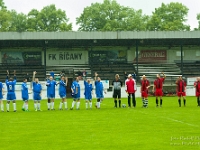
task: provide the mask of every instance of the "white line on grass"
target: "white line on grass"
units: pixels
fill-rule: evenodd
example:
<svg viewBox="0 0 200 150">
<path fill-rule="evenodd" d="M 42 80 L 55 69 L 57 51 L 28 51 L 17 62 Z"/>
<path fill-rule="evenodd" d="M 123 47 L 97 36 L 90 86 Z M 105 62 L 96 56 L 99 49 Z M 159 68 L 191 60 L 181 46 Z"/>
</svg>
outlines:
<svg viewBox="0 0 200 150">
<path fill-rule="evenodd" d="M 199 127 L 199 125 L 192 124 L 178 120 L 172 118 L 164 117 L 158 117 L 160 118 L 166 119 L 172 121 L 177 122 L 183 124 L 185 124 L 189 126 L 195 127 Z M 141 111 L 137 111 L 146 115 L 150 115 L 149 114 Z M 157 117 L 159 116 L 155 116 Z"/>
<path fill-rule="evenodd" d="M 176 122 L 177 122 L 191 126 L 195 127 L 199 127 L 200 126 L 196 125 L 185 122 L 171 118 L 165 117 L 160 117 L 166 119 Z"/>
</svg>

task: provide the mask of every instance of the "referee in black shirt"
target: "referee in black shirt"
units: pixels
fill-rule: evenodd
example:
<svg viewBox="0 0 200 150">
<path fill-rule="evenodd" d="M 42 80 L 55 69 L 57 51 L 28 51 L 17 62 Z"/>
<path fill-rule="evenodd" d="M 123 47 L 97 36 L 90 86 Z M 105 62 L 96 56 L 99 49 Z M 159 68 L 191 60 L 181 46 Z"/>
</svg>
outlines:
<svg viewBox="0 0 200 150">
<path fill-rule="evenodd" d="M 113 87 L 113 95 L 115 106 L 116 109 L 117 107 L 117 100 L 118 98 L 119 106 L 120 108 L 121 106 L 121 95 L 122 81 L 120 79 L 118 73 L 117 75 L 116 73 L 115 78 L 112 83 Z"/>
</svg>

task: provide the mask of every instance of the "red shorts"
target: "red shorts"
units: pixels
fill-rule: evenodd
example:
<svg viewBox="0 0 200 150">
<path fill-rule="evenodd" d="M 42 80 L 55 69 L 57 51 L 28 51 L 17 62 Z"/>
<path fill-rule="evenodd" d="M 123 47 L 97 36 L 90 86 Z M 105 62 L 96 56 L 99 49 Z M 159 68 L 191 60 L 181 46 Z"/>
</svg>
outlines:
<svg viewBox="0 0 200 150">
<path fill-rule="evenodd" d="M 148 93 L 144 91 L 143 92 L 142 90 L 141 97 L 146 97 L 144 98 L 148 97 Z"/>
<path fill-rule="evenodd" d="M 177 93 L 178 97 L 185 96 L 186 96 L 186 92 L 179 92 Z"/>
<path fill-rule="evenodd" d="M 155 94 L 155 96 L 163 96 L 163 94 L 162 89 L 156 89 Z"/>
<path fill-rule="evenodd" d="M 200 97 L 200 92 L 196 92 L 196 97 Z"/>
</svg>

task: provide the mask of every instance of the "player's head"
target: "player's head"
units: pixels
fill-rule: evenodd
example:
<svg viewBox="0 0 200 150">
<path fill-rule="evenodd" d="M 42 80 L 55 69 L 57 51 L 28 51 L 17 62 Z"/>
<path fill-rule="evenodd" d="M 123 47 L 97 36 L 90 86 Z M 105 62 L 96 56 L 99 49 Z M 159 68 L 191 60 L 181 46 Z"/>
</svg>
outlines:
<svg viewBox="0 0 200 150">
<path fill-rule="evenodd" d="M 50 75 L 49 80 L 52 81 L 53 79 L 52 75 L 51 77 Z"/>
<path fill-rule="evenodd" d="M 90 84 L 91 80 L 89 79 L 87 79 L 88 84 Z"/>
<path fill-rule="evenodd" d="M 76 81 L 79 82 L 79 77 L 76 77 Z"/>
<path fill-rule="evenodd" d="M 160 78 L 160 74 L 157 74 L 156 77 L 159 78 Z"/>
<path fill-rule="evenodd" d="M 128 79 L 132 78 L 132 75 L 130 73 L 128 76 Z"/>
<path fill-rule="evenodd" d="M 182 76 L 179 76 L 179 80 L 182 80 Z"/>
<path fill-rule="evenodd" d="M 10 79 L 9 77 L 9 81 L 13 81 L 13 80 L 12 76 Z"/>
<path fill-rule="evenodd" d="M 25 78 L 24 77 L 23 82 L 27 82 L 27 79 Z"/>
<path fill-rule="evenodd" d="M 197 81 L 200 81 L 200 77 L 197 77 Z"/>
<path fill-rule="evenodd" d="M 65 81 L 63 80 L 65 80 L 65 76 L 61 76 L 61 80 Z"/>
<path fill-rule="evenodd" d="M 115 77 L 116 80 L 120 79 L 119 78 L 119 74 L 116 74 Z"/>
<path fill-rule="evenodd" d="M 101 79 L 99 76 L 97 79 L 100 83 Z"/>
<path fill-rule="evenodd" d="M 37 78 L 35 78 L 35 82 L 38 83 L 39 81 L 39 79 Z"/>
<path fill-rule="evenodd" d="M 146 76 L 144 74 L 142 77 L 143 80 L 146 80 Z"/>
</svg>

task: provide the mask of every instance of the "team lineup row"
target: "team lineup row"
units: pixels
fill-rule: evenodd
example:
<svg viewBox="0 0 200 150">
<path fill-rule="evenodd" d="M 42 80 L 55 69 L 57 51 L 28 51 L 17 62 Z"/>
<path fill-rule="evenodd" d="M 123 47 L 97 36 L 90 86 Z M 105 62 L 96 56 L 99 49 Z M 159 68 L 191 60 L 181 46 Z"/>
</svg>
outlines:
<svg viewBox="0 0 200 150">
<path fill-rule="evenodd" d="M 68 109 L 67 104 L 66 96 L 67 96 L 66 90 L 68 79 L 67 77 L 63 76 L 62 76 L 60 81 L 58 82 L 55 81 L 51 75 L 47 80 L 46 82 L 47 90 L 47 96 L 48 100 L 47 104 L 48 110 L 55 110 L 54 105 L 55 95 L 56 91 L 55 86 L 59 85 L 59 95 L 61 99 L 60 105 L 59 108 L 61 111 L 63 108 L 63 103 L 64 105 L 64 109 Z M 14 103 L 13 104 L 13 109 L 15 113 L 16 111 L 16 101 L 15 86 L 17 81 L 16 76 L 16 71 L 14 71 L 14 76 L 13 78 L 9 77 L 10 74 L 8 70 L 7 72 L 6 81 L 5 81 L 7 89 L 7 98 L 6 96 L 7 101 L 6 108 L 7 112 L 9 112 L 10 102 Z M 39 81 L 39 79 L 35 77 L 37 72 L 35 70 L 33 73 L 32 83 L 31 86 L 33 94 L 34 105 L 35 111 L 41 111 L 40 101 L 41 101 L 42 86 Z M 79 81 L 82 77 L 78 76 L 73 82 L 71 86 L 71 91 L 73 100 L 71 110 L 73 110 L 75 105 L 76 105 L 76 109 L 80 109 L 80 88 Z M 104 90 L 103 83 L 102 83 L 100 78 L 96 72 L 95 75 L 95 92 L 97 99 L 96 107 L 100 109 L 100 103 L 104 96 L 103 95 Z M 85 91 L 84 93 L 86 101 L 86 107 L 87 109 L 88 107 L 92 108 L 92 96 L 93 86 L 90 79 L 86 79 L 88 80 L 84 80 Z M 27 84 L 27 79 L 24 79 L 22 84 L 21 87 L 21 92 L 22 98 L 24 102 L 22 109 L 24 111 L 30 111 L 28 110 L 29 90 Z M 1 111 L 4 111 L 4 105 L 2 100 L 4 95 L 3 86 L 2 82 L 0 82 L 0 99 Z"/>
<path fill-rule="evenodd" d="M 55 81 L 51 75 L 46 81 L 47 91 L 47 99 L 48 97 L 47 108 L 49 110 L 54 110 L 55 86 L 59 85 L 59 93 L 61 100 L 59 107 L 60 110 L 62 110 L 64 104 L 64 109 L 68 109 L 66 97 L 67 96 L 66 89 L 68 80 L 67 77 L 62 76 L 60 81 L 58 82 Z M 9 111 L 10 103 L 12 100 L 14 113 L 16 111 L 16 103 L 15 86 L 17 81 L 16 78 L 16 73 L 14 70 L 14 78 L 9 77 L 10 73 L 7 70 L 7 76 L 5 81 L 7 89 L 7 100 L 6 109 L 8 113 Z M 34 105 L 35 111 L 41 111 L 40 101 L 41 101 L 42 86 L 41 85 L 38 78 L 35 77 L 37 72 L 35 70 L 33 73 L 32 83 L 31 86 L 32 86 L 33 94 Z M 153 86 L 153 92 L 155 93 L 156 101 L 156 106 L 162 107 L 163 84 L 166 77 L 164 73 L 162 78 L 158 73 Z M 131 97 L 132 99 L 132 103 L 133 107 L 136 107 L 135 93 L 137 89 L 136 86 L 136 82 L 133 78 L 131 74 L 129 74 L 127 79 L 125 83 L 126 91 L 128 95 L 128 107 L 131 107 Z M 83 77 L 79 76 L 72 82 L 71 89 L 73 101 L 70 109 L 73 110 L 76 104 L 76 109 L 80 109 L 80 89 L 79 80 Z M 118 74 L 116 74 L 114 79 L 112 83 L 113 89 L 114 107 L 118 108 L 117 102 L 119 103 L 119 107 L 121 107 L 121 90 L 123 83 L 120 79 Z M 95 92 L 97 100 L 95 107 L 99 109 L 102 99 L 103 101 L 105 91 L 102 83 L 100 78 L 96 72 L 94 76 Z M 149 81 L 144 74 L 141 80 L 141 86 L 140 90 L 144 109 L 148 107 L 148 93 L 150 85 Z M 178 103 L 181 108 L 181 97 L 183 98 L 184 106 L 186 106 L 186 83 L 181 76 L 176 80 L 177 87 Z M 86 103 L 86 109 L 92 108 L 92 96 L 93 86 L 90 79 L 86 79 L 88 80 L 84 80 L 85 91 L 84 92 Z M 29 92 L 27 84 L 27 79 L 24 80 L 21 86 L 22 88 L 21 93 L 24 103 L 22 107 L 22 111 L 29 111 L 28 108 Z M 198 78 L 194 85 L 196 89 L 196 94 L 198 106 L 200 106 L 200 78 Z M 4 112 L 4 105 L 2 100 L 3 96 L 3 85 L 0 81 L 0 99 L 1 111 Z M 159 102 L 160 99 L 160 104 Z"/>
</svg>

